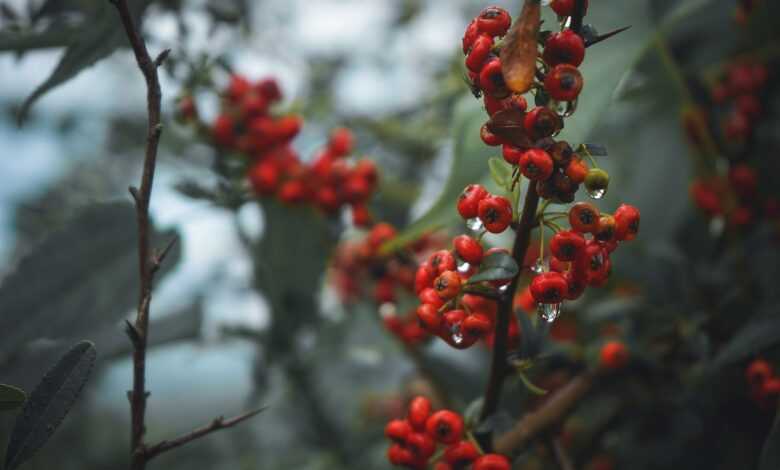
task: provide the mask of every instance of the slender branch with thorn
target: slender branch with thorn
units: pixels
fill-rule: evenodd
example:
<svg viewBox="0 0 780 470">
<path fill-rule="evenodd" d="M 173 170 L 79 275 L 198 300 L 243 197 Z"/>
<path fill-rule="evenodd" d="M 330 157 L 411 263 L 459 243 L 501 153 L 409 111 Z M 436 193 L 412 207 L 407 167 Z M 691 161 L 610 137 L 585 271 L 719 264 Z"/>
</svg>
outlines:
<svg viewBox="0 0 780 470">
<path fill-rule="evenodd" d="M 169 49 L 163 50 L 153 61 L 136 26 L 126 0 L 109 0 L 116 8 L 136 59 L 137 64 L 145 79 L 147 87 L 147 107 L 148 121 L 146 145 L 140 188 L 132 187 L 128 188 L 135 203 L 138 232 L 140 295 L 135 321 L 127 323 L 127 333 L 133 345 L 133 389 L 128 394 L 131 410 L 131 470 L 144 470 L 147 461 L 153 457 L 217 430 L 227 428 L 258 414 L 260 409 L 229 420 L 217 418 L 210 425 L 196 430 L 182 437 L 147 447 L 144 442 L 146 401 L 150 393 L 145 388 L 146 359 L 149 319 L 153 280 L 163 261 L 177 241 L 174 237 L 160 253 L 150 249 L 150 225 L 149 208 L 157 157 L 158 146 L 163 127 L 161 123 L 161 91 L 158 74 L 158 69 L 170 53 Z"/>
</svg>

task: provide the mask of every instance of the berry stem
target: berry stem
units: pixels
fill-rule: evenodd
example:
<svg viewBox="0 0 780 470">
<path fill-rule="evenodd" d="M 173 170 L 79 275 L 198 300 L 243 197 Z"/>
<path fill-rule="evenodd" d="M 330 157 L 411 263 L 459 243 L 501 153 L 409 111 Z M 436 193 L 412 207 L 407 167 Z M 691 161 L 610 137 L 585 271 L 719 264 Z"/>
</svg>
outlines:
<svg viewBox="0 0 780 470">
<path fill-rule="evenodd" d="M 513 278 L 507 291 L 499 304 L 495 329 L 495 339 L 493 349 L 489 379 L 484 397 L 484 401 L 480 417 L 481 422 L 492 416 L 497 410 L 503 385 L 507 370 L 507 354 L 508 340 L 507 336 L 514 297 L 517 288 L 520 275 Z M 517 227 L 517 232 L 512 251 L 512 255 L 519 266 L 523 266 L 525 257 L 530 241 L 531 231 L 536 224 L 536 214 L 539 201 L 539 197 L 534 184 L 529 184 L 529 188 L 526 194 L 522 215 Z M 482 447 L 488 451 L 492 449 L 491 430 L 477 435 Z"/>
<path fill-rule="evenodd" d="M 585 10 L 586 0 L 575 0 L 574 11 L 571 20 L 571 28 L 576 34 L 581 34 L 583 25 L 583 19 L 585 14 Z"/>
</svg>

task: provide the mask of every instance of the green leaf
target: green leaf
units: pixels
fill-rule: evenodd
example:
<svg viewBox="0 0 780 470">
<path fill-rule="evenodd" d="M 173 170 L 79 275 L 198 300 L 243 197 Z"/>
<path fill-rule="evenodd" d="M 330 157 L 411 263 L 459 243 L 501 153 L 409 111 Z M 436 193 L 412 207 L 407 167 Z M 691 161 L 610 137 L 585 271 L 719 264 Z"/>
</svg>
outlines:
<svg viewBox="0 0 780 470">
<path fill-rule="evenodd" d="M 115 324 L 136 305 L 138 297 L 137 233 L 135 209 L 129 201 L 91 205 L 75 213 L 67 223 L 51 233 L 28 254 L 22 258 L 15 269 L 5 278 L 0 286 L 0 329 L 3 333 L 3 340 L 0 344 L 0 355 L 14 353 L 31 340 L 41 338 L 69 338 L 82 337 L 105 326 Z M 157 276 L 162 276 L 175 266 L 181 251 L 177 243 L 165 260 Z M 152 231 L 152 247 L 162 248 L 175 234 L 174 230 L 163 233 Z"/>
<path fill-rule="evenodd" d="M 734 335 L 730 341 L 723 348 L 714 361 L 715 366 L 718 367 L 734 363 L 742 360 L 763 351 L 780 343 L 780 315 L 776 312 L 765 314 L 750 322 Z"/>
<path fill-rule="evenodd" d="M 17 418 L 12 431 L 6 453 L 5 470 L 13 470 L 27 460 L 46 443 L 72 407 L 88 378 L 96 359 L 96 350 L 90 341 L 82 341 L 65 354 L 59 361 L 43 378 L 34 390 Z"/>
<path fill-rule="evenodd" d="M 775 470 L 780 468 L 780 413 L 777 413 L 772 427 L 764 443 L 760 456 L 758 470 Z"/>
<path fill-rule="evenodd" d="M 511 186 L 513 170 L 512 166 L 504 160 L 496 157 L 491 157 L 488 161 L 488 165 L 491 177 L 497 186 L 509 191 Z"/>
<path fill-rule="evenodd" d="M 22 406 L 26 399 L 26 395 L 24 391 L 14 386 L 4 384 L 0 384 L 0 411 L 14 410 Z"/>
<path fill-rule="evenodd" d="M 110 2 L 94 2 L 94 9 L 85 13 L 83 23 L 73 42 L 68 45 L 57 66 L 47 79 L 33 91 L 31 95 L 25 100 L 19 110 L 18 121 L 22 123 L 34 102 L 50 90 L 74 77 L 84 69 L 109 56 L 118 48 L 127 44 L 128 42 L 117 11 Z M 140 20 L 143 10 L 147 7 L 148 1 L 129 2 L 136 26 L 140 29 Z"/>
<path fill-rule="evenodd" d="M 505 252 L 495 252 L 485 257 L 482 262 L 480 271 L 469 279 L 468 283 L 473 283 L 485 281 L 500 280 L 510 279 L 517 275 L 519 271 L 518 265 L 511 255 Z"/>
<path fill-rule="evenodd" d="M 480 181 L 487 173 L 487 166 L 485 161 L 496 150 L 485 145 L 480 138 L 480 129 L 487 119 L 487 115 L 479 101 L 469 94 L 461 98 L 455 106 L 453 122 L 450 134 L 454 140 L 453 152 L 450 167 L 450 172 L 441 192 L 431 207 L 419 218 L 399 233 L 397 237 L 383 246 L 382 251 L 386 253 L 396 250 L 417 239 L 423 234 L 431 232 L 457 219 L 456 200 L 460 193 L 468 184 Z"/>
</svg>

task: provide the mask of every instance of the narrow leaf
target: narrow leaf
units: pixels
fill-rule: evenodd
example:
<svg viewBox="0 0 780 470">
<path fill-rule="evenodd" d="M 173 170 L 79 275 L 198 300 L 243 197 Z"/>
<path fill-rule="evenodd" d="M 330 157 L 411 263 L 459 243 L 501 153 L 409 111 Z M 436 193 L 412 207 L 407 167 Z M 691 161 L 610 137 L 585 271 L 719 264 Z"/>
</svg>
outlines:
<svg viewBox="0 0 780 470">
<path fill-rule="evenodd" d="M 5 411 L 17 409 L 26 401 L 26 395 L 24 391 L 16 387 L 5 384 L 0 384 L 0 411 Z"/>
<path fill-rule="evenodd" d="M 512 177 L 512 168 L 505 160 L 495 157 L 491 157 L 488 161 L 491 176 L 496 184 L 503 189 L 509 190 Z"/>
<path fill-rule="evenodd" d="M 512 258 L 510 254 L 503 252 L 496 252 L 486 256 L 482 262 L 480 271 L 469 279 L 469 283 L 486 281 L 511 279 L 520 272 L 516 261 Z"/>
<path fill-rule="evenodd" d="M 601 144 L 588 143 L 584 143 L 580 146 L 592 156 L 607 156 L 608 152 L 606 146 Z"/>
<path fill-rule="evenodd" d="M 780 342 L 780 317 L 775 312 L 774 314 L 764 315 L 757 319 L 752 321 L 735 334 L 718 355 L 715 360 L 715 366 L 722 366 L 737 362 L 776 345 Z"/>
<path fill-rule="evenodd" d="M 532 393 L 536 395 L 546 395 L 547 391 L 533 384 L 523 371 L 517 371 L 519 377 L 521 381 L 526 388 L 528 390 Z"/>
<path fill-rule="evenodd" d="M 13 470 L 29 458 L 46 443 L 72 407 L 88 378 L 96 359 L 96 350 L 90 341 L 82 341 L 65 354 L 53 368 L 46 374 L 30 396 L 17 419 L 13 428 L 6 453 L 5 470 Z"/>
</svg>

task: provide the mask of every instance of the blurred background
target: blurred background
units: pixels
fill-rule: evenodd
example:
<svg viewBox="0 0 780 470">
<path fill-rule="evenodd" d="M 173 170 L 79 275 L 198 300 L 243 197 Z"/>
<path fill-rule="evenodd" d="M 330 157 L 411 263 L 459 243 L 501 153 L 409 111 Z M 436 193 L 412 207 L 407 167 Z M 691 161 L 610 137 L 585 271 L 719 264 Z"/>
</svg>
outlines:
<svg viewBox="0 0 780 470">
<path fill-rule="evenodd" d="M 280 108 L 302 114 L 306 122 L 294 145 L 305 160 L 326 142 L 332 127 L 347 126 L 355 132 L 357 153 L 373 160 L 382 174 L 372 213 L 402 229 L 422 217 L 457 234 L 462 228 L 450 206 L 436 212 L 436 202 L 472 181 L 488 180 L 486 158 L 497 153 L 478 139 L 486 114 L 465 83 L 460 44 L 465 26 L 487 3 L 463 0 L 228 0 L 143 1 L 143 30 L 151 53 L 171 47 L 171 57 L 161 74 L 165 128 L 151 205 L 158 246 L 176 233 L 181 241 L 155 286 L 147 384 L 151 391 L 146 422 L 150 441 L 177 435 L 219 416 L 266 404 L 269 409 L 254 420 L 163 456 L 151 467 L 177 469 L 389 468 L 381 429 L 411 391 L 430 386 L 420 378 L 421 367 L 438 371 L 463 406 L 481 395 L 490 356 L 486 347 L 459 353 L 440 342 L 428 344 L 421 360 L 384 331 L 373 299 L 346 302 L 324 271 L 330 250 L 301 253 L 271 264 L 278 275 L 308 294 L 293 327 L 280 327 L 256 270 L 272 250 L 280 256 L 312 243 L 305 231 L 327 233 L 328 243 L 362 236 L 348 220 L 297 219 L 236 195 L 214 168 L 214 148 L 193 128 L 175 119 L 178 98 L 193 95 L 203 122 L 215 120 L 230 70 L 254 80 L 276 76 L 284 95 Z M 600 204 L 612 208 L 625 201 L 642 210 L 642 236 L 613 259 L 614 282 L 565 312 L 581 322 L 578 343 L 561 353 L 584 358 L 606 325 L 616 325 L 644 356 L 638 379 L 611 385 L 585 406 L 574 425 L 592 439 L 575 453 L 579 467 L 592 466 L 594 456 L 609 455 L 614 468 L 753 468 L 773 416 L 747 399 L 742 372 L 746 361 L 759 353 L 771 355 L 780 337 L 776 303 L 777 219 L 761 208 L 748 223 L 735 225 L 727 213 L 712 213 L 690 194 L 691 183 L 725 171 L 734 160 L 755 162 L 766 199 L 777 195 L 777 95 L 774 74 L 780 51 L 776 2 L 633 0 L 592 0 L 586 21 L 602 32 L 630 25 L 631 29 L 590 49 L 583 68 L 585 91 L 563 134 L 569 141 L 603 143 L 610 152 L 597 161 L 612 174 L 610 192 Z M 137 297 L 135 223 L 126 188 L 139 180 L 146 123 L 145 85 L 108 2 L 3 0 L 0 6 L 0 275 L 4 278 L 0 293 L 0 381 L 31 389 L 51 363 L 76 340 L 91 339 L 98 349 L 98 366 L 77 405 L 57 433 L 26 468 L 105 469 L 126 466 L 129 422 L 126 392 L 131 386 L 130 346 L 120 321 L 134 310 Z M 716 102 L 712 95 L 736 61 L 761 64 L 769 70 L 769 82 L 761 96 L 762 116 L 736 137 L 729 105 Z M 717 149 L 703 146 L 683 123 L 703 114 Z M 532 448 L 517 461 L 516 468 L 555 468 Z M 732 337 L 755 320 L 763 322 L 760 335 L 731 345 Z M 621 394 L 632 398 L 634 421 L 615 404 Z M 674 351 L 652 349 L 667 335 L 675 337 Z M 273 226 L 283 231 L 272 246 L 261 246 Z M 0 416 L 0 435 L 8 435 L 13 415 Z M 29 108 L 26 99 L 43 83 L 47 89 Z M 520 10 L 519 1 L 496 1 L 514 14 Z M 609 428 L 590 429 L 600 416 L 610 416 Z M 714 450 L 716 440 L 728 438 L 729 444 Z"/>
</svg>

